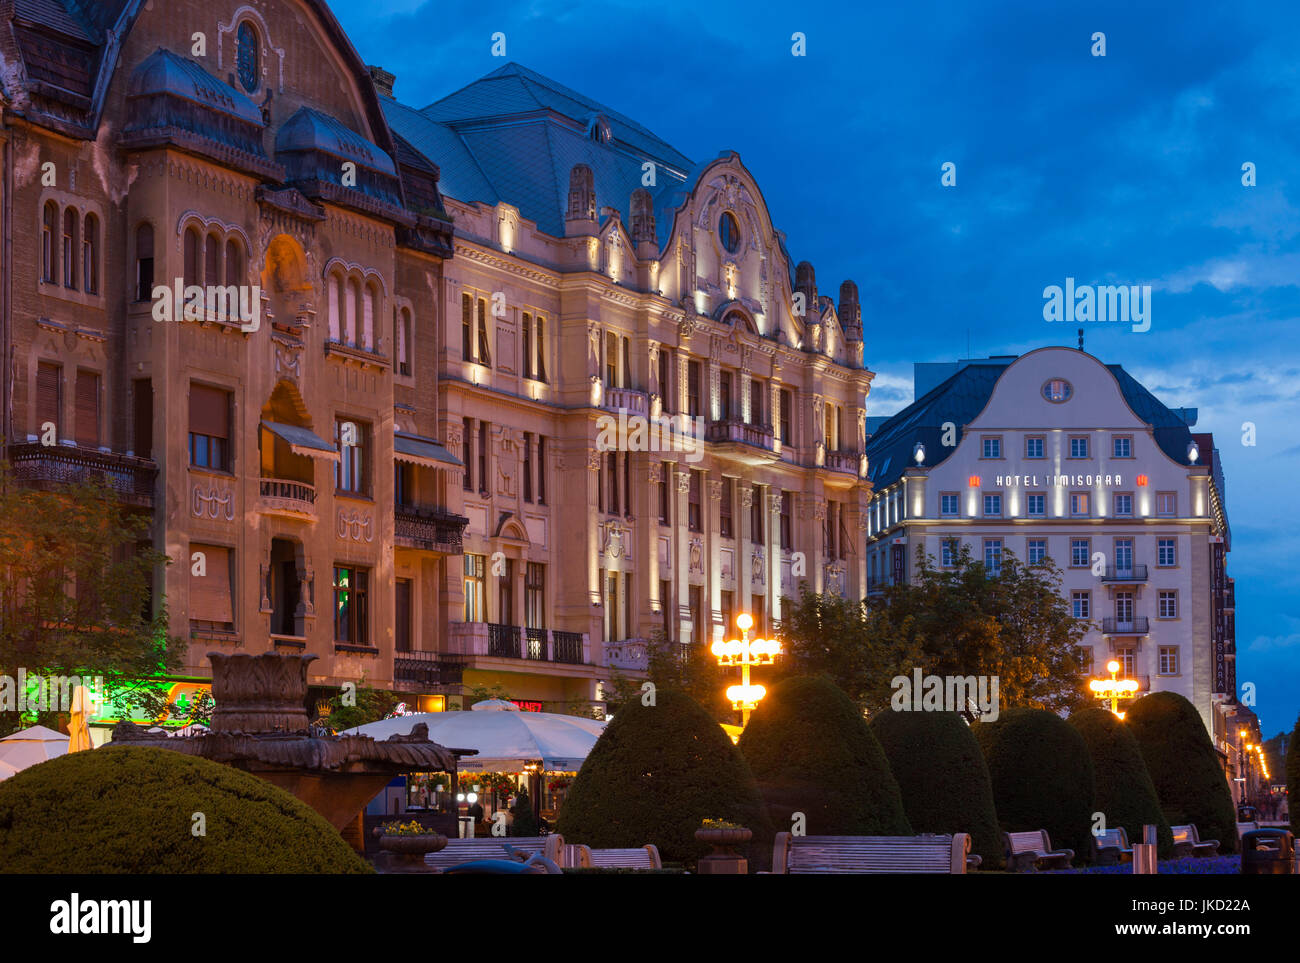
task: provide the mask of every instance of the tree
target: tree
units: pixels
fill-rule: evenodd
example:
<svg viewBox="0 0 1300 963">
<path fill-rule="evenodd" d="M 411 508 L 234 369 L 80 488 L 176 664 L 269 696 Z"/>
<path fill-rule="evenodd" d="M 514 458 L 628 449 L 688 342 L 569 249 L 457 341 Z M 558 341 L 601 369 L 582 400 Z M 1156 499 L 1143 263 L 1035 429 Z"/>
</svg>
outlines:
<svg viewBox="0 0 1300 963">
<path fill-rule="evenodd" d="M 390 717 L 403 697 L 399 693 L 367 686 L 363 677 L 354 691 L 341 691 L 330 699 L 324 712 L 315 720 L 315 724 L 326 727 L 336 733 Z"/>
<path fill-rule="evenodd" d="M 754 775 L 764 799 L 771 824 L 778 829 L 788 829 L 797 824 L 799 812 L 807 835 L 911 835 L 898 787 L 880 744 L 849 697 L 826 677 L 791 677 L 781 680 L 759 704 L 741 736 L 739 746 Z"/>
<path fill-rule="evenodd" d="M 1086 858 L 1090 850 L 1091 817 L 1094 810 L 1094 773 L 1087 747 L 1079 732 L 1053 712 L 1030 708 L 1014 708 L 1003 711 L 996 722 L 980 722 L 973 730 L 987 761 L 1000 827 L 1007 832 L 1047 830 L 1053 846 L 1073 849 L 1076 858 Z"/>
<path fill-rule="evenodd" d="M 1236 813 L 1228 783 L 1200 714 L 1189 700 L 1174 692 L 1155 692 L 1136 700 L 1126 713 L 1126 723 L 1139 744 L 1162 809 L 1170 825 L 1195 824 L 1202 839 L 1219 839 L 1221 853 L 1236 850 Z"/>
<path fill-rule="evenodd" d="M 620 706 L 642 701 L 644 682 L 649 681 L 657 691 L 675 691 L 684 693 L 711 713 L 718 722 L 736 723 L 736 712 L 725 695 L 725 690 L 732 681 L 704 643 L 679 643 L 668 640 L 660 630 L 655 630 L 647 642 L 647 679 L 635 679 L 618 672 L 613 673 L 610 703 L 616 716 Z"/>
<path fill-rule="evenodd" d="M 751 828 L 760 839 L 770 832 L 756 783 L 743 757 L 710 713 L 680 690 L 658 689 L 652 705 L 635 698 L 624 703 L 595 744 L 570 788 L 558 818 L 557 830 L 569 841 L 600 848 L 640 846 L 654 842 L 665 861 L 695 861 L 709 850 L 693 838 L 705 818 L 728 820 Z"/>
<path fill-rule="evenodd" d="M 1160 808 L 1158 797 L 1140 748 L 1129 727 L 1109 710 L 1094 706 L 1075 711 L 1068 720 L 1083 738 L 1092 760 L 1095 779 L 1095 811 L 1105 816 L 1104 828 L 1124 827 L 1130 843 L 1143 842 L 1143 826 L 1156 825 L 1159 853 L 1168 856 L 1172 850 L 1172 837 L 1168 822 Z"/>
<path fill-rule="evenodd" d="M 83 482 L 44 491 L 17 484 L 8 465 L 0 464 L 0 673 L 14 677 L 21 666 L 31 675 L 102 678 L 106 697 L 127 693 L 137 681 L 164 676 L 179 668 L 186 647 L 183 639 L 169 635 L 166 605 L 151 605 L 155 571 L 170 560 L 164 554 L 142 546 L 150 541 L 148 516 L 125 510 L 107 484 Z M 24 725 L 15 711 L 0 713 L 0 728 L 8 731 Z M 40 721 L 57 726 L 56 713 L 51 711 Z"/>
<path fill-rule="evenodd" d="M 914 832 L 945 834 L 964 832 L 971 836 L 972 852 L 983 857 L 982 868 L 991 869 L 1002 864 L 1003 853 L 988 766 L 974 734 L 964 718 L 956 712 L 904 712 L 884 711 L 873 716 L 870 727 L 880 742 L 900 791 L 904 810 Z"/>
<path fill-rule="evenodd" d="M 515 837 L 536 837 L 539 831 L 537 821 L 533 811 L 531 800 L 526 789 L 520 788 L 516 795 L 516 801 L 509 811 L 513 817 L 508 834 Z"/>
<path fill-rule="evenodd" d="M 1300 839 L 1300 717 L 1298 717 L 1296 725 L 1291 735 L 1285 761 L 1285 765 L 1288 800 L 1288 808 L 1291 832 Z"/>
</svg>

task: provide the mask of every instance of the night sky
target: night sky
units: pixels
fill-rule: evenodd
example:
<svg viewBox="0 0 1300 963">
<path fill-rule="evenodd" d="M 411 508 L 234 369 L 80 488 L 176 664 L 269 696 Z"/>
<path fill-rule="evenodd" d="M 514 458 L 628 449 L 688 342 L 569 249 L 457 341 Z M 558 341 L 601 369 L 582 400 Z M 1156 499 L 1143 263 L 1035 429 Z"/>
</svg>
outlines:
<svg viewBox="0 0 1300 963">
<path fill-rule="evenodd" d="M 1151 330 L 1136 334 L 1126 325 L 1085 324 L 1086 349 L 1107 363 L 1121 363 L 1168 405 L 1200 408 L 1198 431 L 1213 431 L 1224 461 L 1233 542 L 1228 571 L 1237 581 L 1238 683 L 1254 682 L 1266 737 L 1293 725 L 1300 710 L 1300 622 L 1297 556 L 1300 456 L 1300 226 L 1297 143 L 1300 138 L 1300 6 L 1291 4 L 1125 3 L 890 3 L 848 12 L 823 4 L 740 2 L 592 3 L 558 0 L 508 4 L 484 0 L 330 0 L 364 59 L 395 72 L 397 99 L 419 108 L 514 60 L 637 120 L 697 162 L 734 148 L 754 174 L 793 258 L 815 264 L 820 292 L 836 297 L 840 280 L 854 278 L 861 290 L 867 365 L 877 373 L 868 414 L 890 415 L 912 400 L 911 362 L 1024 352 L 1047 344 L 1074 344 L 1076 325 L 1043 321 L 1043 289 L 1073 276 L 1079 284 L 1150 284 L 1153 304 Z M 491 56 L 491 35 L 506 33 L 506 59 Z M 943 163 L 956 164 L 956 187 L 940 185 Z M 790 54 L 795 31 L 806 34 L 805 57 Z M 1093 33 L 1105 33 L 1106 56 L 1092 57 Z M 1244 163 L 1255 164 L 1256 187 L 1242 185 Z M 1243 422 L 1256 425 L 1256 445 L 1243 445 Z"/>
</svg>

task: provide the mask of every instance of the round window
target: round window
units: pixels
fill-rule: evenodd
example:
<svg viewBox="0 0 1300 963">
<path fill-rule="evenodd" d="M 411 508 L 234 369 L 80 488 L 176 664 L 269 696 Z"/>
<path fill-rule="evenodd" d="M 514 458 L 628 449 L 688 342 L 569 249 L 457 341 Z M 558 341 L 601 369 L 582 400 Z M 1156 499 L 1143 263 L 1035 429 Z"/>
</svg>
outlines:
<svg viewBox="0 0 1300 963">
<path fill-rule="evenodd" d="M 246 21 L 240 25 L 237 35 L 237 71 L 241 84 L 247 92 L 252 93 L 258 88 L 260 79 L 260 45 L 257 32 L 251 24 Z"/>
<path fill-rule="evenodd" d="M 729 253 L 736 253 L 740 244 L 740 232 L 739 225 L 734 215 L 729 211 L 722 214 L 719 224 L 719 231 L 721 243 Z"/>
<path fill-rule="evenodd" d="M 1064 379 L 1051 379 L 1044 383 L 1042 390 L 1043 397 L 1050 402 L 1057 403 L 1063 403 L 1069 400 L 1072 395 L 1072 385 Z"/>
</svg>

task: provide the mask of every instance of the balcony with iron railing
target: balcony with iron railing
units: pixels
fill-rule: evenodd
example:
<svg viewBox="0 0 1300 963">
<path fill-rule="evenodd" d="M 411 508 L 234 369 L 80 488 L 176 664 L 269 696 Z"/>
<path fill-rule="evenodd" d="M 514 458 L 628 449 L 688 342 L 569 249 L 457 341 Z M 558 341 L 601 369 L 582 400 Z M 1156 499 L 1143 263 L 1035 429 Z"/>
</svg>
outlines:
<svg viewBox="0 0 1300 963">
<path fill-rule="evenodd" d="M 1149 633 L 1149 617 L 1133 617 L 1126 619 L 1115 617 L 1103 617 L 1102 622 L 1102 635 L 1145 635 Z"/>
<path fill-rule="evenodd" d="M 106 485 L 122 503 L 142 508 L 153 508 L 154 490 L 158 467 L 154 461 L 123 454 L 76 446 L 27 443 L 8 446 L 8 456 L 15 480 L 21 485 L 50 491 L 64 485 L 86 482 Z"/>
<path fill-rule="evenodd" d="M 415 651 L 397 651 L 394 656 L 394 682 L 396 687 L 404 691 L 425 690 L 440 686 L 457 685 L 463 682 L 464 660 L 439 652 Z"/>
<path fill-rule="evenodd" d="M 1148 567 L 1144 564 L 1137 564 L 1124 567 L 1120 567 L 1113 565 L 1106 566 L 1102 577 L 1102 582 L 1146 582 L 1148 577 Z"/>
<path fill-rule="evenodd" d="M 588 664 L 587 654 L 588 638 L 587 634 L 551 629 L 529 628 L 512 625 L 479 622 L 463 623 L 453 622 L 448 627 L 449 653 L 460 656 L 517 659 L 523 661 L 577 665 Z"/>
<path fill-rule="evenodd" d="M 461 554 L 463 533 L 469 519 L 442 509 L 411 505 L 396 505 L 394 509 L 395 539 L 399 545 L 420 550 L 445 554 Z"/>
<path fill-rule="evenodd" d="M 301 518 L 315 518 L 317 493 L 313 485 L 298 480 L 264 477 L 259 479 L 259 511 L 268 514 L 284 515 Z"/>
</svg>

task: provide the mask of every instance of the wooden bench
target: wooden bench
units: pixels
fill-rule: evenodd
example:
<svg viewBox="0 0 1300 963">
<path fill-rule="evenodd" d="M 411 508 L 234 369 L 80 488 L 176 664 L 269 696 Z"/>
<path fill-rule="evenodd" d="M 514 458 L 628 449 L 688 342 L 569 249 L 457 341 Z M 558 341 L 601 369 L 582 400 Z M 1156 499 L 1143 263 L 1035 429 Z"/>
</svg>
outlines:
<svg viewBox="0 0 1300 963">
<path fill-rule="evenodd" d="M 1133 850 L 1129 844 L 1126 830 L 1122 827 L 1117 827 L 1092 837 L 1092 860 L 1095 865 L 1113 865 L 1131 862 L 1133 858 Z"/>
<path fill-rule="evenodd" d="M 504 860 L 510 858 L 504 848 L 508 845 L 517 851 L 529 854 L 539 853 L 558 864 L 563 866 L 564 845 L 562 835 L 553 834 L 541 837 L 499 837 L 451 838 L 443 850 L 425 855 L 426 864 L 440 871 L 473 860 L 495 859 Z"/>
<path fill-rule="evenodd" d="M 1075 854 L 1073 850 L 1066 848 L 1053 850 L 1046 829 L 1032 831 L 1003 833 L 1007 869 L 1012 872 L 1035 871 L 1039 868 L 1068 868 Z"/>
<path fill-rule="evenodd" d="M 1200 840 L 1195 823 L 1171 827 L 1174 843 L 1174 857 L 1178 858 L 1186 856 L 1208 857 L 1217 855 L 1220 844 L 1218 840 Z"/>
<path fill-rule="evenodd" d="M 583 868 L 611 868 L 662 869 L 662 863 L 658 849 L 653 843 L 641 847 L 627 848 L 593 849 L 585 845 L 578 845 L 577 866 Z"/>
<path fill-rule="evenodd" d="M 795 836 L 788 832 L 780 832 L 775 838 L 772 872 L 778 874 L 871 874 L 894 873 L 962 874 L 979 865 L 980 857 L 968 857 L 971 839 L 967 834 L 896 837 L 820 836 Z"/>
</svg>

